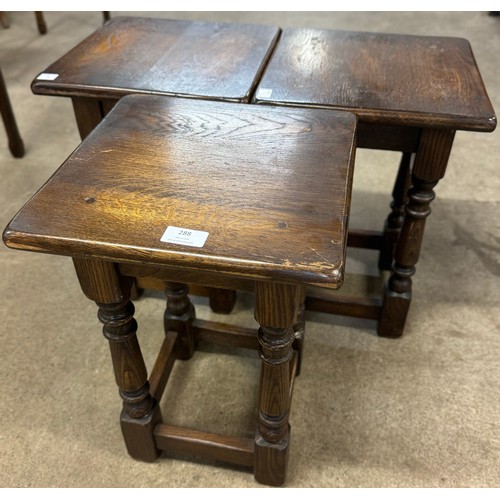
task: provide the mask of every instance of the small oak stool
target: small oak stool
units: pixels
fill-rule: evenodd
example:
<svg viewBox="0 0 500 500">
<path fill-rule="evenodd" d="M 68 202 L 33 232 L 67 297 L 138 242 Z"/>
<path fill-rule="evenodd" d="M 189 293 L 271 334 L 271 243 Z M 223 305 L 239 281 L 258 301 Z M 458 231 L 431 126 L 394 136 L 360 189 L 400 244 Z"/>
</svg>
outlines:
<svg viewBox="0 0 500 500">
<path fill-rule="evenodd" d="M 248 102 L 269 57 L 277 41 L 280 32 L 279 28 L 268 26 L 202 22 L 134 17 L 115 17 L 39 74 L 32 83 L 32 90 L 35 94 L 71 97 L 81 138 L 85 138 L 123 96 L 132 93 L 168 95 L 222 101 Z M 205 289 L 197 288 L 196 293 L 209 295 L 212 311 L 229 314 L 235 304 L 236 292 L 211 288 Z M 138 288 L 156 288 L 162 285 L 154 280 L 139 280 Z"/>
<path fill-rule="evenodd" d="M 352 231 L 349 236 L 349 246 L 380 250 L 379 269 L 392 271 L 381 298 L 354 297 L 338 299 L 313 290 L 305 305 L 310 309 L 362 317 L 378 320 L 378 334 L 395 338 L 402 334 L 410 304 L 412 279 L 420 253 L 426 219 L 430 212 L 429 206 L 434 198 L 433 188 L 444 175 L 456 130 L 491 132 L 496 128 L 496 119 L 468 41 L 456 38 L 413 36 L 313 29 L 286 28 L 261 80 L 254 101 L 263 104 L 326 108 L 352 111 L 358 115 L 357 147 L 373 149 L 401 151 L 403 155 L 393 192 L 392 210 L 387 219 L 383 233 Z"/>
<path fill-rule="evenodd" d="M 284 483 L 290 434 L 289 419 L 291 393 L 298 360 L 292 344 L 302 336 L 304 324 L 300 312 L 305 284 L 335 289 L 342 284 L 353 168 L 355 115 L 344 112 L 269 107 L 152 96 L 126 96 L 14 218 L 4 232 L 4 243 L 13 248 L 72 256 L 83 292 L 99 306 L 99 317 L 110 346 L 116 379 L 123 402 L 121 425 L 127 449 L 137 460 L 154 461 L 162 450 L 200 455 L 254 468 L 256 480 L 275 486 Z M 224 436 L 198 430 L 175 427 L 163 422 L 159 402 L 176 358 L 190 359 L 199 340 L 259 349 L 262 364 L 258 402 L 258 420 L 255 438 Z M 137 340 L 133 306 L 129 299 L 132 279 L 153 276 L 166 282 L 165 341 L 149 377 Z M 231 289 L 252 290 L 255 294 L 255 317 L 260 326 L 259 332 L 196 319 L 186 284 L 208 283 Z"/>
</svg>

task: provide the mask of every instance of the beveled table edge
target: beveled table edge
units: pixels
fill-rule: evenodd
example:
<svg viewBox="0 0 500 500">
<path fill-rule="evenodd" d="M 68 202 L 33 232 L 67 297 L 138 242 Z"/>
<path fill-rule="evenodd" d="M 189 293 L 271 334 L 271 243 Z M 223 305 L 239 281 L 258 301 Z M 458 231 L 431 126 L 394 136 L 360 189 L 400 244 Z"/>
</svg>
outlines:
<svg viewBox="0 0 500 500">
<path fill-rule="evenodd" d="M 457 115 L 453 115 L 441 114 L 437 115 L 421 112 L 412 112 L 401 110 L 384 110 L 369 108 L 363 108 L 326 104 L 289 101 L 286 102 L 272 99 L 260 99 L 256 97 L 258 94 L 258 88 L 255 96 L 252 100 L 252 104 L 319 109 L 329 109 L 350 112 L 356 114 L 361 122 L 384 125 L 391 125 L 430 129 L 435 128 L 480 132 L 492 132 L 496 129 L 497 123 L 497 118 L 495 114 L 482 120 L 472 116 L 458 118 Z"/>
<path fill-rule="evenodd" d="M 112 245 L 108 243 L 102 245 L 103 252 L 94 250 L 101 244 L 94 242 L 77 241 L 82 250 L 75 251 L 76 241 L 65 238 L 34 234 L 23 231 L 18 231 L 10 227 L 17 217 L 14 217 L 4 230 L 2 236 L 5 245 L 12 249 L 75 258 L 105 261 L 121 264 L 127 264 L 144 267 L 149 267 L 153 266 L 168 269 L 176 268 L 180 274 L 184 270 L 189 274 L 198 272 L 209 273 L 226 276 L 230 279 L 236 279 L 250 281 L 268 281 L 299 285 L 310 285 L 333 289 L 340 288 L 344 281 L 345 265 L 345 250 L 342 261 L 332 264 L 328 270 L 323 266 L 325 272 L 309 272 L 304 270 L 291 269 L 272 263 L 213 257 L 202 255 L 207 260 L 207 265 L 196 265 L 192 257 L 197 257 L 193 251 L 189 256 L 183 252 L 167 249 L 161 252 L 157 249 L 153 252 L 147 248 L 135 247 L 123 245 Z M 129 251 L 132 247 L 136 253 L 142 253 L 148 260 L 131 258 Z M 153 255 L 159 253 L 168 255 L 168 259 L 159 259 Z M 213 261 L 215 266 L 209 265 Z M 239 260 L 240 266 L 236 265 Z"/>
</svg>

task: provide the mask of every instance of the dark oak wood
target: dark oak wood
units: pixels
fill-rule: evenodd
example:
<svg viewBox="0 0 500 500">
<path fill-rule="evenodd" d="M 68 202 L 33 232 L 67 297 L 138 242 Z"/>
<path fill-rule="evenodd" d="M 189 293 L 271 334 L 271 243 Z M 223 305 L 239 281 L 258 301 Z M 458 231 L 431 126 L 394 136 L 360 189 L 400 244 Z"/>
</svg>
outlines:
<svg viewBox="0 0 500 500">
<path fill-rule="evenodd" d="M 253 467 L 254 453 L 254 444 L 252 439 L 248 438 L 228 436 L 191 429 L 183 428 L 165 424 L 161 424 L 156 427 L 155 432 L 156 442 L 158 447 L 163 450 L 176 453 L 188 453 L 193 455 L 205 457 L 245 466 Z"/>
<path fill-rule="evenodd" d="M 2 235 L 6 244 L 13 248 L 71 256 L 84 294 L 97 303 L 105 337 L 109 340 L 116 381 L 123 403 L 121 426 L 128 452 L 139 460 L 154 461 L 162 450 L 204 456 L 252 467 L 257 481 L 270 485 L 282 485 L 286 477 L 290 438 L 289 418 L 294 379 L 298 372 L 304 335 L 305 285 L 317 285 L 330 291 L 339 288 L 343 280 L 348 233 L 347 226 L 351 196 L 356 119 L 353 114 L 337 111 L 280 108 L 155 96 L 132 95 L 124 97 L 12 220 Z M 237 437 L 172 426 L 162 421 L 159 402 L 177 358 L 190 359 L 200 341 L 259 350 L 261 365 L 255 438 Z M 255 291 L 255 318 L 260 327 L 252 331 L 195 319 L 195 310 L 188 297 L 189 283 Z M 149 378 L 137 337 L 131 291 L 136 277 L 166 282 L 165 338 Z M 199 244 L 184 240 L 164 240 L 166 227 L 180 227 L 187 231 L 206 231 L 206 238 Z"/>
<path fill-rule="evenodd" d="M 391 270 L 395 249 L 400 235 L 400 231 L 404 221 L 405 207 L 407 200 L 407 195 L 410 184 L 412 166 L 411 164 L 413 156 L 411 153 L 403 153 L 392 194 L 394 200 L 390 203 L 391 211 L 387 218 L 384 228 L 382 240 L 380 247 L 379 266 L 380 270 Z"/>
<path fill-rule="evenodd" d="M 90 133 L 102 120 L 105 115 L 103 112 L 100 101 L 93 99 L 89 99 L 82 97 L 75 98 L 72 99 L 73 107 L 77 124 L 81 139 L 85 139 Z"/>
<path fill-rule="evenodd" d="M 383 240 L 383 235 L 380 231 L 364 230 L 350 230 L 348 237 L 348 246 L 356 248 L 360 248 L 380 250 L 382 246 Z"/>
<path fill-rule="evenodd" d="M 285 28 L 252 100 L 261 104 L 324 108 L 356 112 L 359 121 L 356 147 L 401 151 L 403 156 L 394 187 L 390 213 L 385 224 L 382 240 L 361 238 L 356 230 L 351 230 L 350 245 L 380 250 L 379 264 L 380 270 L 393 269 L 393 275 L 386 285 L 381 306 L 357 297 L 350 306 L 345 299 L 334 298 L 331 305 L 327 299 L 308 298 L 306 306 L 326 312 L 340 311 L 349 315 L 360 315 L 379 320 L 378 331 L 381 336 L 396 337 L 402 334 L 411 299 L 411 281 L 420 253 L 427 207 L 417 216 L 417 207 L 444 175 L 456 129 L 491 133 L 496 128 L 496 118 L 468 41 L 460 38 L 415 36 L 299 28 Z M 413 174 L 411 201 L 407 208 L 410 170 Z"/>
<path fill-rule="evenodd" d="M 152 396 L 156 401 L 160 401 L 175 361 L 176 357 L 176 348 L 178 335 L 174 332 L 167 332 L 154 366 L 149 378 L 150 388 L 150 392 Z"/>
<path fill-rule="evenodd" d="M 256 83 L 275 44 L 280 32 L 279 28 L 261 25 L 217 23 L 132 17 L 115 17 L 41 72 L 59 75 L 55 80 L 43 80 L 38 77 L 33 81 L 32 90 L 36 94 L 118 100 L 131 92 L 138 93 L 197 97 L 205 99 L 248 101 Z"/>
<path fill-rule="evenodd" d="M 104 12 L 106 24 L 43 71 L 42 75 L 47 73 L 59 75 L 55 80 L 35 79 L 32 85 L 33 93 L 49 95 L 71 96 L 80 135 L 83 140 L 124 94 L 137 93 L 170 95 L 229 101 L 248 102 L 253 91 L 278 38 L 280 31 L 277 27 L 255 25 L 199 22 L 132 17 L 119 17 L 109 20 L 109 13 Z M 209 294 L 212 311 L 219 313 L 229 313 L 233 309 L 236 299 L 235 291 L 212 288 Z"/>
<path fill-rule="evenodd" d="M 258 481 L 278 487 L 284 483 L 288 460 L 290 433 L 289 417 L 291 400 L 290 395 L 290 362 L 293 356 L 292 345 L 295 339 L 293 327 L 296 322 L 299 305 L 302 297 L 301 287 L 276 283 L 257 282 L 255 293 L 255 318 L 260 325 L 259 333 L 260 353 L 262 363 L 259 392 L 259 407 L 258 426 L 255 439 L 255 453 L 254 458 L 255 476 Z"/>
<path fill-rule="evenodd" d="M 256 90 L 255 102 L 307 106 L 332 107 L 356 112 L 361 122 L 368 122 L 424 128 L 431 126 L 465 130 L 490 131 L 495 130 L 496 118 L 468 41 L 460 38 L 403 35 L 300 28 L 284 28 L 279 43 Z M 271 97 L 266 97 L 270 89 Z"/>
<path fill-rule="evenodd" d="M 316 290 L 307 296 L 305 305 L 306 310 L 353 317 L 374 320 L 378 321 L 380 317 L 382 304 L 381 298 L 376 298 L 360 296 L 350 296 L 334 297 L 330 294 L 324 294 Z"/>
<path fill-rule="evenodd" d="M 22 158 L 25 153 L 24 143 L 20 135 L 15 117 L 10 100 L 2 72 L 0 71 L 0 110 L 7 135 L 9 148 L 12 154 L 16 158 Z"/>
<path fill-rule="evenodd" d="M 160 410 L 150 393 L 147 372 L 136 334 L 137 324 L 134 318 L 134 306 L 129 300 L 132 281 L 120 275 L 116 265 L 112 263 L 82 258 L 73 258 L 75 269 L 83 291 L 88 298 L 96 302 L 99 308 L 98 316 L 103 325 L 103 333 L 109 342 L 115 377 L 123 403 L 123 408 L 120 421 L 123 435 L 128 452 L 134 458 L 150 462 L 156 460 L 160 453 L 156 446 L 153 435 L 154 428 L 161 420 Z"/>
<path fill-rule="evenodd" d="M 166 283 L 165 292 L 167 299 L 167 303 L 166 310 L 164 314 L 164 327 L 165 333 L 172 331 L 176 332 L 178 336 L 178 342 L 177 353 L 180 359 L 190 359 L 194 353 L 195 349 L 195 340 L 192 325 L 195 318 L 195 312 L 194 307 L 188 296 L 189 287 L 185 284 L 173 282 Z"/>
<path fill-rule="evenodd" d="M 43 12 L 39 11 L 35 11 L 35 17 L 39 33 L 43 35 L 47 33 L 47 26 L 44 17 Z"/>
<path fill-rule="evenodd" d="M 247 328 L 215 322 L 203 320 L 194 320 L 193 325 L 194 335 L 197 341 L 203 341 L 215 344 L 234 347 L 257 349 L 259 345 L 255 329 Z"/>
<path fill-rule="evenodd" d="M 300 110 L 144 96 L 128 96 L 120 101 L 120 108 L 101 124 L 73 154 L 10 224 L 5 235 L 8 244 L 15 247 L 69 255 L 82 254 L 127 263 L 144 263 L 144 255 L 150 264 L 178 265 L 199 271 L 216 271 L 233 277 L 239 273 L 248 278 L 310 283 L 335 288 L 342 283 L 346 237 L 352 180 L 354 116 L 348 114 L 319 110 Z M 168 226 L 207 231 L 209 236 L 203 248 L 193 249 L 159 241 Z M 272 242 L 272 252 L 262 255 L 263 242 Z"/>
</svg>

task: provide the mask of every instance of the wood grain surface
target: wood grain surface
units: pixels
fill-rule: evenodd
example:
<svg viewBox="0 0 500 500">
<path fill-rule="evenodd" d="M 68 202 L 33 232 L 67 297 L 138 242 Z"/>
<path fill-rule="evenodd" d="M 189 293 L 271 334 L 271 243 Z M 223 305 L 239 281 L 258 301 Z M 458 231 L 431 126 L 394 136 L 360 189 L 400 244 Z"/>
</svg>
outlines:
<svg viewBox="0 0 500 500">
<path fill-rule="evenodd" d="M 58 75 L 55 80 L 46 80 L 38 75 L 32 83 L 32 89 L 35 94 L 117 98 L 129 93 L 150 93 L 241 101 L 248 101 L 280 33 L 280 28 L 262 25 L 215 23 L 133 17 L 115 17 L 55 62 L 41 72 Z"/>
<path fill-rule="evenodd" d="M 335 111 L 265 106 L 137 95 L 125 97 L 16 216 L 3 234 L 9 247 L 80 257 L 97 258 L 125 263 L 176 266 L 193 270 L 217 271 L 230 275 L 297 283 L 320 284 L 334 288 L 342 283 L 351 192 L 356 118 L 353 114 Z M 159 241 L 168 226 L 208 232 L 208 238 L 201 249 Z"/>
<path fill-rule="evenodd" d="M 255 102 L 307 106 L 324 106 L 356 111 L 361 121 L 422 127 L 444 127 L 467 130 L 492 131 L 496 125 L 496 118 L 468 41 L 460 38 L 419 36 L 298 28 L 285 28 L 256 93 Z"/>
</svg>

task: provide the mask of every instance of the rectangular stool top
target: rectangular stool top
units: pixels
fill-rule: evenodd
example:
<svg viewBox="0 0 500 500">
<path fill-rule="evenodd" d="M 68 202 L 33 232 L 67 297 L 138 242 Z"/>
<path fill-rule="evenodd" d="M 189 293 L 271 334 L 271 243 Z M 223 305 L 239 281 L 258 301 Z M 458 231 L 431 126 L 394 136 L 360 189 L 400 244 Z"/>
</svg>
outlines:
<svg viewBox="0 0 500 500">
<path fill-rule="evenodd" d="M 115 17 L 39 74 L 32 83 L 32 91 L 37 94 L 117 99 L 132 92 L 196 97 L 238 101 L 247 101 L 256 84 L 275 45 L 280 32 L 280 28 L 261 25 L 215 23 L 133 17 Z"/>
<path fill-rule="evenodd" d="M 496 119 L 468 41 L 464 39 L 445 37 L 415 36 L 314 29 L 287 28 L 283 30 L 280 40 L 256 92 L 255 102 L 305 106 L 331 107 L 356 112 L 361 121 L 423 127 L 442 127 L 466 130 L 491 131 L 495 129 Z"/>
<path fill-rule="evenodd" d="M 141 95 L 125 96 L 14 218 L 3 234 L 7 246 L 27 250 L 129 263 L 174 266 L 284 282 L 315 284 L 335 288 L 342 284 L 352 183 L 356 118 L 354 114 L 336 111 L 266 106 Z"/>
</svg>

